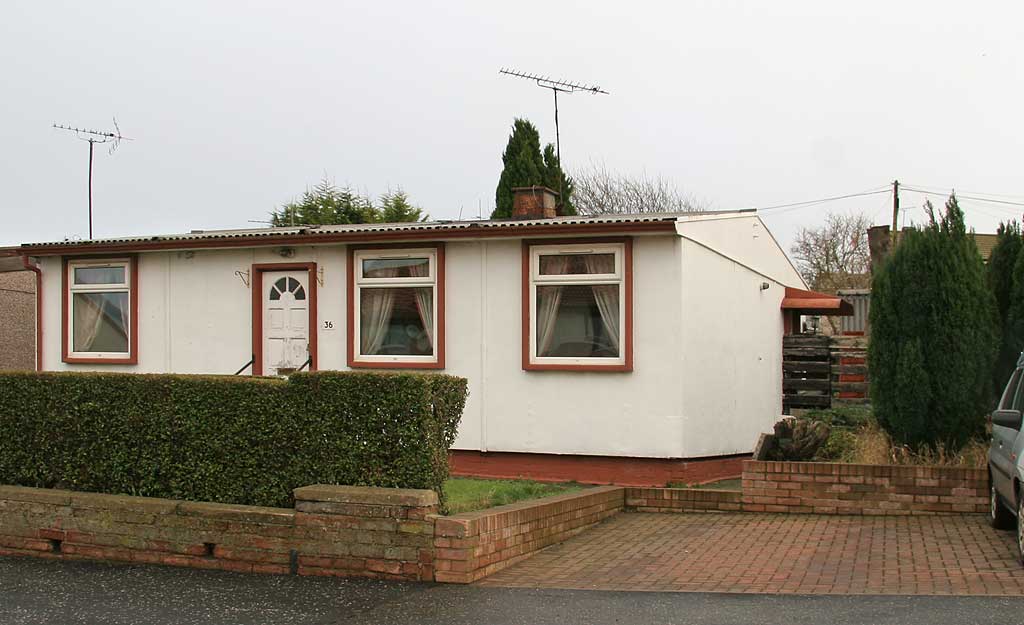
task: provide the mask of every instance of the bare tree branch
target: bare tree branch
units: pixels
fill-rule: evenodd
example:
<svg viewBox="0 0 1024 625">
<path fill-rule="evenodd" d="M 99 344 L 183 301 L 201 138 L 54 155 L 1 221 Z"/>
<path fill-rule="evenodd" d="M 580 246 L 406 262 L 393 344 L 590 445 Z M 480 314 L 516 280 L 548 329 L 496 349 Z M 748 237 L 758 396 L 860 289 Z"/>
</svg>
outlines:
<svg viewBox="0 0 1024 625">
<path fill-rule="evenodd" d="M 801 228 L 790 250 L 804 279 L 814 290 L 834 294 L 838 289 L 867 288 L 870 284 L 869 264 L 870 260 L 867 231 L 871 224 L 870 218 L 862 213 L 849 215 L 829 213 L 823 225 L 813 229 Z"/>
<path fill-rule="evenodd" d="M 700 212 L 706 209 L 705 203 L 682 191 L 671 181 L 659 176 L 652 178 L 644 174 L 639 177 L 633 177 L 610 171 L 602 164 L 592 164 L 586 169 L 574 172 L 572 178 L 574 186 L 573 202 L 580 215 L 629 214 L 660 212 Z"/>
</svg>

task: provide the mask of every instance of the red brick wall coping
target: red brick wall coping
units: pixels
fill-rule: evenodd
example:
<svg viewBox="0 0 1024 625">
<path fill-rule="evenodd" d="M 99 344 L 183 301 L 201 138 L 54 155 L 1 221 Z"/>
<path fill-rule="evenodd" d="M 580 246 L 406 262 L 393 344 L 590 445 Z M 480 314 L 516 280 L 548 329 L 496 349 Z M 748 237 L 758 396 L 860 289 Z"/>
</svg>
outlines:
<svg viewBox="0 0 1024 625">
<path fill-rule="evenodd" d="M 393 489 L 364 489 L 340 486 L 314 486 L 296 489 L 296 509 L 269 508 L 5 486 L 0 486 L 0 555 L 20 555 L 64 559 L 91 559 L 148 563 L 260 573 L 354 576 L 412 580 L 433 580 L 433 520 L 438 508 L 434 492 Z"/>
<path fill-rule="evenodd" d="M 572 493 L 506 505 L 485 510 L 436 519 L 435 534 L 435 579 L 442 582 L 469 583 L 498 571 L 545 547 L 565 540 L 623 509 L 624 491 L 623 487 L 603 486 Z"/>
</svg>

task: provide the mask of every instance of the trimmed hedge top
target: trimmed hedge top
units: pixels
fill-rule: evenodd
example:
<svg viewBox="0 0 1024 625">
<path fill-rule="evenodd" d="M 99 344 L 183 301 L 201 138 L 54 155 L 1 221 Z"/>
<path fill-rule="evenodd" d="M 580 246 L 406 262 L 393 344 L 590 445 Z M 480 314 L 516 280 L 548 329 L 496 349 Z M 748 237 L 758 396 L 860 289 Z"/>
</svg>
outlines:
<svg viewBox="0 0 1024 625">
<path fill-rule="evenodd" d="M 467 395 L 466 379 L 436 374 L 356 372 L 298 373 L 287 379 L 151 374 L 75 373 L 0 373 L 0 483 L 189 500 L 281 507 L 292 505 L 292 489 L 317 483 L 434 489 L 443 500 L 443 483 L 448 475 L 448 451 L 455 437 Z"/>
</svg>

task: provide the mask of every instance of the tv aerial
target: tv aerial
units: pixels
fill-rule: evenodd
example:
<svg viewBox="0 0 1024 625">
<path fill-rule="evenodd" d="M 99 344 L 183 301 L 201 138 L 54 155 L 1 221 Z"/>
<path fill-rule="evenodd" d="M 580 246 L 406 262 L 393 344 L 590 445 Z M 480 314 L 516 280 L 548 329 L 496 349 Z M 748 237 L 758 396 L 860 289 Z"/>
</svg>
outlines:
<svg viewBox="0 0 1024 625">
<path fill-rule="evenodd" d="M 133 140 L 121 134 L 116 118 L 113 118 L 114 131 L 105 131 L 80 128 L 54 123 L 52 128 L 74 132 L 77 138 L 89 144 L 88 187 L 88 209 L 89 239 L 93 239 L 92 175 L 93 171 L 94 149 L 96 144 L 110 144 L 107 154 L 113 154 L 120 145 L 121 141 L 128 141 Z"/>
<path fill-rule="evenodd" d="M 554 98 L 554 117 L 556 133 L 556 155 L 560 170 L 562 165 L 560 153 L 560 142 L 558 108 L 558 93 L 565 93 L 586 92 L 593 95 L 600 94 L 610 94 L 598 86 L 564 80 L 557 80 L 549 77 L 522 72 L 512 69 L 501 68 L 498 73 L 534 81 L 537 86 L 551 90 Z M 559 201 L 563 203 L 561 183 L 561 175 L 559 181 Z"/>
</svg>

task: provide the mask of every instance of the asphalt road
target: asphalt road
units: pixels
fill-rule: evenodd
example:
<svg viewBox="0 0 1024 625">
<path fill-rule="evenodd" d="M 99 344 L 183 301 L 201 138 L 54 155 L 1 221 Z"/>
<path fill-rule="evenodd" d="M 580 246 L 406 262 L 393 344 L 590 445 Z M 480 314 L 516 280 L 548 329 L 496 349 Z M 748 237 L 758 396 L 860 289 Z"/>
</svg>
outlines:
<svg viewBox="0 0 1024 625">
<path fill-rule="evenodd" d="M 282 623 L 292 625 L 349 623 L 360 624 L 578 624 L 770 624 L 803 625 L 890 624 L 912 625 L 1024 623 L 1024 599 L 967 597 L 795 596 L 733 595 L 694 593 L 643 593 L 489 588 L 446 585 L 388 583 L 364 580 L 248 575 L 151 566 L 135 566 L 77 562 L 57 562 L 19 558 L 0 558 L 0 625 L 142 624 L 153 625 Z"/>
</svg>

